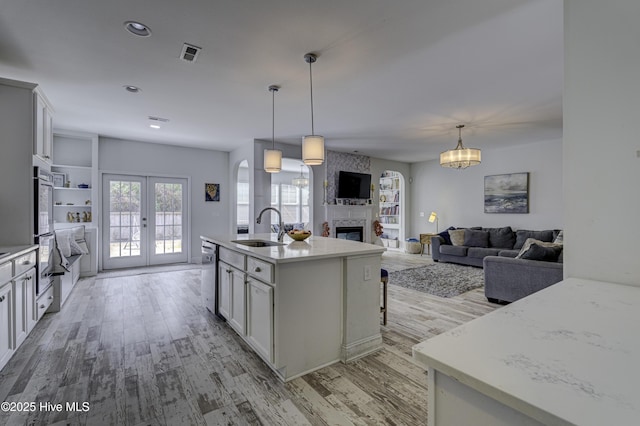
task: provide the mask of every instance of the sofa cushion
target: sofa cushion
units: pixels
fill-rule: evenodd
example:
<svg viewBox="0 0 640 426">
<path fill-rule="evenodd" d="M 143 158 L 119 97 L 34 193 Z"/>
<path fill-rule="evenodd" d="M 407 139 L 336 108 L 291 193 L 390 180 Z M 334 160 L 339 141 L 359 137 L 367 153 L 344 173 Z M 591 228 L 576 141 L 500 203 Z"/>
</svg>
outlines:
<svg viewBox="0 0 640 426">
<path fill-rule="evenodd" d="M 508 249 L 512 249 L 514 245 L 516 240 L 516 236 L 511 227 L 507 226 L 502 228 L 487 228 L 489 235 L 489 247 L 494 247 Z"/>
<path fill-rule="evenodd" d="M 516 241 L 513 249 L 521 249 L 528 237 L 529 238 L 533 238 L 545 242 L 553 242 L 553 231 L 551 230 L 538 231 L 524 230 L 516 230 Z"/>
<path fill-rule="evenodd" d="M 522 257 L 529 249 L 532 244 L 536 244 L 540 246 L 549 247 L 562 247 L 562 244 L 541 241 L 533 238 L 528 238 L 523 245 L 523 246 L 520 250 L 516 258 L 522 258 Z"/>
<path fill-rule="evenodd" d="M 516 258 L 519 253 L 519 250 L 508 250 L 504 249 L 499 251 L 498 256 L 503 257 Z"/>
<path fill-rule="evenodd" d="M 466 256 L 467 254 L 468 247 L 464 246 L 448 245 L 441 245 L 440 248 L 440 253 L 443 254 L 457 256 Z"/>
<path fill-rule="evenodd" d="M 452 244 L 449 232 L 447 231 L 451 230 L 455 230 L 457 228 L 453 227 L 449 227 L 449 228 L 437 234 L 444 239 L 445 244 L 451 245 Z"/>
<path fill-rule="evenodd" d="M 478 258 L 482 259 L 487 256 L 497 256 L 500 251 L 500 248 L 493 248 L 473 247 L 469 247 L 467 254 L 468 257 L 473 258 Z"/>
<path fill-rule="evenodd" d="M 562 246 L 545 246 L 533 243 L 525 253 L 521 257 L 521 259 L 544 261 L 553 262 L 557 262 L 559 256 L 562 251 Z"/>
<path fill-rule="evenodd" d="M 485 248 L 489 247 L 489 232 L 481 230 L 466 229 L 464 233 L 464 240 L 463 245 L 470 247 L 480 247 Z"/>
<path fill-rule="evenodd" d="M 457 229 L 453 230 L 448 230 L 450 236 L 451 244 L 455 246 L 460 246 L 464 245 L 465 231 L 465 229 Z"/>
</svg>

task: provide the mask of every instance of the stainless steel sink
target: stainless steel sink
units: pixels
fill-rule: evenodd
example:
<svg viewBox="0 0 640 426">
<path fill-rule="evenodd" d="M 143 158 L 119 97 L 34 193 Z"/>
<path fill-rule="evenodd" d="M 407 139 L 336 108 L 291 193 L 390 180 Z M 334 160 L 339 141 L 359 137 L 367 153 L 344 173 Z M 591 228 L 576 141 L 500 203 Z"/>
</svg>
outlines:
<svg viewBox="0 0 640 426">
<path fill-rule="evenodd" d="M 268 240 L 250 239 L 246 239 L 248 240 L 231 240 L 232 243 L 240 244 L 245 245 L 251 247 L 262 247 L 277 246 L 281 246 L 285 244 L 283 243 Z"/>
</svg>

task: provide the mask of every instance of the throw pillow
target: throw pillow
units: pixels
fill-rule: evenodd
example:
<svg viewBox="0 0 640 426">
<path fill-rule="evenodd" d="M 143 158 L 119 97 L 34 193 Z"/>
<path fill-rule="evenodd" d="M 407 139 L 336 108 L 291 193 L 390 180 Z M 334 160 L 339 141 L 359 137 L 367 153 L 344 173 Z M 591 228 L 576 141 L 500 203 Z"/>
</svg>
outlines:
<svg viewBox="0 0 640 426">
<path fill-rule="evenodd" d="M 516 241 L 513 249 L 521 249 L 525 242 L 529 238 L 533 238 L 541 241 L 548 242 L 553 242 L 553 231 L 551 230 L 538 231 L 524 230 L 516 230 Z"/>
<path fill-rule="evenodd" d="M 457 229 L 453 230 L 448 230 L 449 233 L 452 245 L 456 246 L 460 246 L 464 245 L 465 233 L 465 229 Z"/>
<path fill-rule="evenodd" d="M 72 254 L 89 254 L 89 250 L 85 238 L 85 225 L 80 225 L 82 226 L 77 226 L 70 229 L 72 239 L 77 243 L 77 247 L 79 247 L 78 252 Z M 73 246 L 72 249 L 73 251 Z"/>
<path fill-rule="evenodd" d="M 500 228 L 488 228 L 489 236 L 489 243 L 490 247 L 503 248 L 508 249 L 512 249 L 515 243 L 516 239 L 515 234 L 510 226 Z"/>
<path fill-rule="evenodd" d="M 559 256 L 562 251 L 562 246 L 544 246 L 534 243 L 529 248 L 523 255 L 521 259 L 557 262 Z"/>
<path fill-rule="evenodd" d="M 563 244 L 563 231 L 560 231 L 556 237 L 553 242 L 557 244 Z"/>
<path fill-rule="evenodd" d="M 438 236 L 442 237 L 444 240 L 445 244 L 450 245 L 452 244 L 450 237 L 450 235 L 448 231 L 457 229 L 454 227 L 450 227 L 446 229 L 446 230 L 439 233 L 438 232 Z"/>
<path fill-rule="evenodd" d="M 61 256 L 65 258 L 71 256 L 70 239 L 70 230 L 61 230 L 55 232 L 55 238 L 56 244 Z"/>
<path fill-rule="evenodd" d="M 54 266 L 56 269 L 58 265 L 65 269 L 65 270 L 69 271 L 69 263 L 67 259 L 63 256 L 61 254 L 57 244 L 56 245 L 53 250 L 52 258 L 52 262 Z M 57 241 L 57 236 L 56 239 Z"/>
<path fill-rule="evenodd" d="M 540 246 L 547 247 L 563 247 L 561 246 L 563 245 L 554 243 L 541 241 L 533 238 L 528 238 L 520 250 L 520 251 L 516 257 L 517 258 L 523 258 L 522 256 L 527 252 L 532 244 L 536 244 Z"/>
<path fill-rule="evenodd" d="M 485 248 L 489 247 L 489 234 L 487 231 L 466 229 L 464 233 L 464 240 L 463 245 L 470 247 L 480 247 Z"/>
</svg>

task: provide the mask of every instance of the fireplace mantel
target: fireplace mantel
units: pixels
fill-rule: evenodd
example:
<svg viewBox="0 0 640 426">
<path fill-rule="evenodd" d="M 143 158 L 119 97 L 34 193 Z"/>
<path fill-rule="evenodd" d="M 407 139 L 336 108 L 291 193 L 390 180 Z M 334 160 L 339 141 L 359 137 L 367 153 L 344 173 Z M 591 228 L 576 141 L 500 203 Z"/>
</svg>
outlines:
<svg viewBox="0 0 640 426">
<path fill-rule="evenodd" d="M 335 231 L 336 227 L 362 226 L 364 231 L 363 236 L 364 242 L 369 243 L 373 243 L 372 232 L 372 222 L 375 216 L 375 207 L 372 205 L 325 205 L 325 219 L 328 223 L 330 228 L 330 237 L 335 238 L 336 236 Z"/>
</svg>

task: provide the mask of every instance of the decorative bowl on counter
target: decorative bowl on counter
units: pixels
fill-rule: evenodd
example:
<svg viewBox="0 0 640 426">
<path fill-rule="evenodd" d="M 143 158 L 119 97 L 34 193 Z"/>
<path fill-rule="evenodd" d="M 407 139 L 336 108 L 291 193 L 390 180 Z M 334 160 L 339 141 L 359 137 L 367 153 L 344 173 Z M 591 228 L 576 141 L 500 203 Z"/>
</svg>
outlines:
<svg viewBox="0 0 640 426">
<path fill-rule="evenodd" d="M 287 234 L 288 236 L 296 241 L 303 241 L 312 235 L 311 231 L 307 230 L 303 230 L 293 229 L 295 230 L 288 231 Z"/>
</svg>

